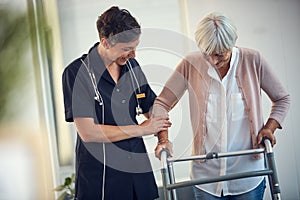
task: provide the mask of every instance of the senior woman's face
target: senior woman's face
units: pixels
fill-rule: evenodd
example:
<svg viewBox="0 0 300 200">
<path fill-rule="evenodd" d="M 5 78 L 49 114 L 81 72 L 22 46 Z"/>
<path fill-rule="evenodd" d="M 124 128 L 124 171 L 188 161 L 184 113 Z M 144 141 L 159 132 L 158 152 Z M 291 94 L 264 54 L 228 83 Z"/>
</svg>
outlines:
<svg viewBox="0 0 300 200">
<path fill-rule="evenodd" d="M 230 63 L 231 55 L 232 51 L 230 50 L 226 50 L 228 51 L 220 52 L 214 52 L 210 55 L 208 56 L 210 61 L 218 68 L 220 68 L 228 66 Z"/>
</svg>

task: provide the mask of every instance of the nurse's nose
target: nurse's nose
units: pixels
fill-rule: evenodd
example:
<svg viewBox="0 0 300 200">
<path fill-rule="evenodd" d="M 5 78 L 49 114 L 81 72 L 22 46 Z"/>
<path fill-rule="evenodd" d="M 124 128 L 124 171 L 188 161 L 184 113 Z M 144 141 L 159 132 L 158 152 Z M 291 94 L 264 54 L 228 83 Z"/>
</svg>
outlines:
<svg viewBox="0 0 300 200">
<path fill-rule="evenodd" d="M 135 58 L 136 55 L 135 50 L 133 50 L 129 52 L 128 57 L 129 58 Z"/>
</svg>

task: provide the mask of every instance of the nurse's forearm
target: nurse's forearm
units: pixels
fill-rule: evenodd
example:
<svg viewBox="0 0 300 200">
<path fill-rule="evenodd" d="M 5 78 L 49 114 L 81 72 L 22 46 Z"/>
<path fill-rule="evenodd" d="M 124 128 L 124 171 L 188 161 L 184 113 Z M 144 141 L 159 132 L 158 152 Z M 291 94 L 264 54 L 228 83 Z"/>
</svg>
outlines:
<svg viewBox="0 0 300 200">
<path fill-rule="evenodd" d="M 74 121 L 78 132 L 81 138 L 84 142 L 114 142 L 118 141 L 135 137 L 138 137 L 143 135 L 143 127 L 137 126 L 139 125 L 119 126 L 113 126 L 109 125 L 95 124 L 92 118 L 76 118 Z"/>
<path fill-rule="evenodd" d="M 141 136 L 155 134 L 161 131 L 167 130 L 172 124 L 168 121 L 168 117 L 158 117 L 149 119 L 138 125 L 118 126 L 95 124 L 93 118 L 75 118 L 74 121 L 78 132 L 81 138 L 85 142 L 114 142 L 135 137 L 139 137 Z"/>
</svg>

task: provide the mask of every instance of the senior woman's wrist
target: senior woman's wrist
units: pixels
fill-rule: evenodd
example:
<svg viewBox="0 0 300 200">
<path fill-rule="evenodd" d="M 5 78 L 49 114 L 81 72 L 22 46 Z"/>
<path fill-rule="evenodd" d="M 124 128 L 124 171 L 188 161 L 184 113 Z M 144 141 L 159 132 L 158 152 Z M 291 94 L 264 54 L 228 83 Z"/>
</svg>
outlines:
<svg viewBox="0 0 300 200">
<path fill-rule="evenodd" d="M 170 142 L 168 139 L 168 131 L 162 131 L 158 133 L 157 136 L 158 140 L 158 144 L 167 143 L 165 142 Z"/>
<path fill-rule="evenodd" d="M 163 138 L 158 140 L 157 145 L 159 145 L 169 143 L 171 144 L 171 141 L 167 138 Z"/>
<path fill-rule="evenodd" d="M 280 125 L 279 124 L 275 119 L 269 118 L 267 122 L 263 128 L 266 129 L 268 129 L 272 131 L 273 134 L 277 128 L 280 128 Z"/>
</svg>

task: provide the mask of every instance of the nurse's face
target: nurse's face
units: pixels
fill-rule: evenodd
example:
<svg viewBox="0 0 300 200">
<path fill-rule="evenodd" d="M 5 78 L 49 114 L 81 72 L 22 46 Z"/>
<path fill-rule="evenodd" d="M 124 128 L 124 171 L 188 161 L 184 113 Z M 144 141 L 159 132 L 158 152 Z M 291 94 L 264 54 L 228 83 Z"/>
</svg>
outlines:
<svg viewBox="0 0 300 200">
<path fill-rule="evenodd" d="M 111 61 L 113 61 L 119 65 L 125 65 L 129 58 L 135 58 L 136 49 L 139 43 L 139 38 L 135 40 L 127 43 L 118 43 L 114 45 L 109 47 L 108 52 L 108 56 Z"/>
</svg>

